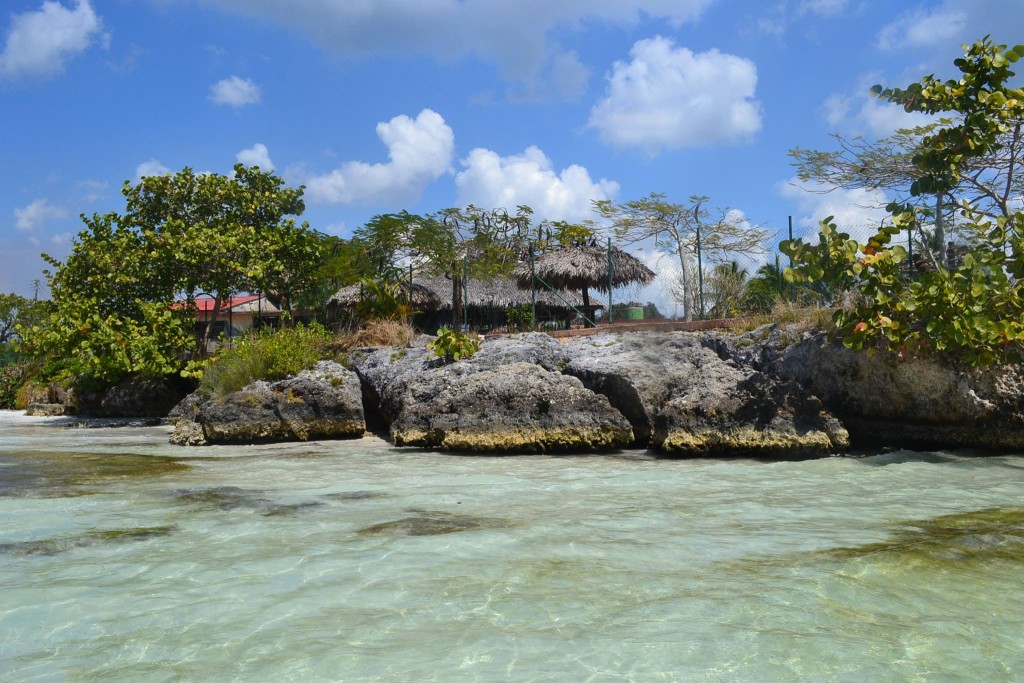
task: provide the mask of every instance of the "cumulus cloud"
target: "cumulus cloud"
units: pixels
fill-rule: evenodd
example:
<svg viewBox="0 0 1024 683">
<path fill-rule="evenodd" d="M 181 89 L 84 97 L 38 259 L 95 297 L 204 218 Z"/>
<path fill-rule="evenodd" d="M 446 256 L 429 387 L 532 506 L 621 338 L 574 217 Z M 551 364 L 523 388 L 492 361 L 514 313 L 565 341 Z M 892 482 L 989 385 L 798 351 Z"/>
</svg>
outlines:
<svg viewBox="0 0 1024 683">
<path fill-rule="evenodd" d="M 479 148 L 473 150 L 461 162 L 463 169 L 455 176 L 459 204 L 474 204 L 484 207 L 500 207 L 511 209 L 522 204 L 530 206 L 540 217 L 556 220 L 581 221 L 591 216 L 591 201 L 611 198 L 618 192 L 619 184 L 605 179 L 594 181 L 586 169 L 574 164 L 557 173 L 550 159 L 537 147 L 531 146 L 521 154 L 502 157 L 490 150 Z"/>
<path fill-rule="evenodd" d="M 237 107 L 260 102 L 261 98 L 261 90 L 251 79 L 243 79 L 235 75 L 211 85 L 209 98 L 216 104 Z"/>
<path fill-rule="evenodd" d="M 903 128 L 912 128 L 926 125 L 935 121 L 940 117 L 918 112 L 906 112 L 901 106 L 881 100 L 873 96 L 865 88 L 857 94 L 833 95 L 826 99 L 823 106 L 826 120 L 833 128 L 852 131 L 853 133 L 872 136 L 878 138 L 889 136 L 897 130 Z"/>
<path fill-rule="evenodd" d="M 713 0 L 579 0 L 525 3 L 521 0 L 375 0 L 371 2 L 340 2 L 336 0 L 308 0 L 287 4 L 276 0 L 210 0 L 221 7 L 294 27 L 321 45 L 346 56 L 361 57 L 381 54 L 428 55 L 447 62 L 470 56 L 495 64 L 503 77 L 519 85 L 515 92 L 525 95 L 551 94 L 550 81 L 567 75 L 556 66 L 568 52 L 550 37 L 556 28 L 576 29 L 586 21 L 631 26 L 648 17 L 667 20 L 673 27 L 698 19 Z"/>
<path fill-rule="evenodd" d="M 877 43 L 880 48 L 887 50 L 905 47 L 921 47 L 956 42 L 955 38 L 960 35 L 966 24 L 967 12 L 952 7 L 947 4 L 930 11 L 919 9 L 905 14 L 895 21 L 883 27 L 877 38 Z"/>
<path fill-rule="evenodd" d="M 360 203 L 384 203 L 391 205 L 418 197 L 426 185 L 450 170 L 454 149 L 454 134 L 441 115 L 429 109 L 423 109 L 415 119 L 405 115 L 396 116 L 389 121 L 378 123 L 376 130 L 378 136 L 388 149 L 390 162 L 371 164 L 359 161 L 350 161 L 328 174 L 312 177 L 307 180 L 306 196 L 313 201 L 339 204 Z"/>
<path fill-rule="evenodd" d="M 73 8 L 64 7 L 60 2 L 45 0 L 39 10 L 13 15 L 3 51 L 0 55 L 0 77 L 11 79 L 27 76 L 46 77 L 63 71 L 66 59 L 87 49 L 101 29 L 101 22 L 91 6 L 89 0 L 76 0 Z"/>
<path fill-rule="evenodd" d="M 156 159 L 150 159 L 138 165 L 135 174 L 135 181 L 138 182 L 144 177 L 149 176 L 162 176 L 171 173 L 170 169 L 165 166 Z"/>
<path fill-rule="evenodd" d="M 265 172 L 273 171 L 275 167 L 269 155 L 268 149 L 263 143 L 256 143 L 250 148 L 242 150 L 236 154 L 236 161 L 243 164 L 248 167 L 256 166 Z"/>
<path fill-rule="evenodd" d="M 711 145 L 724 142 L 735 142 L 750 137 L 761 128 L 761 104 L 754 98 L 757 75 L 756 66 L 749 60 L 714 50 L 698 54 L 676 45 L 670 40 L 661 36 L 636 42 L 632 48 L 630 62 L 616 62 L 609 77 L 606 95 L 592 110 L 589 125 L 597 129 L 602 140 L 617 147 L 639 147 L 652 154 L 662 150 Z"/>
<path fill-rule="evenodd" d="M 778 184 L 776 190 L 782 197 L 795 201 L 802 215 L 798 216 L 796 222 L 805 229 L 804 236 L 815 234 L 818 222 L 829 216 L 833 216 L 836 224 L 841 227 L 876 227 L 890 216 L 884 209 L 889 200 L 883 191 L 858 188 L 852 189 L 844 189 L 820 183 L 804 181 L 795 177 Z"/>
<path fill-rule="evenodd" d="M 24 207 L 14 209 L 15 227 L 18 231 L 27 232 L 33 232 L 43 227 L 48 220 L 68 218 L 69 214 L 67 209 L 51 204 L 47 199 L 37 199 Z"/>
</svg>

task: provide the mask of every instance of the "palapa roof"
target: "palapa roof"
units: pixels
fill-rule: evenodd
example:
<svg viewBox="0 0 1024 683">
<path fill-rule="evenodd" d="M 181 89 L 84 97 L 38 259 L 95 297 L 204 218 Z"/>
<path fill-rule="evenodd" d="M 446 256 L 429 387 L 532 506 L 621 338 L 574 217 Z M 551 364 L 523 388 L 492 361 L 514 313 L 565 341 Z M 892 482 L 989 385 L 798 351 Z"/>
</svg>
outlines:
<svg viewBox="0 0 1024 683">
<path fill-rule="evenodd" d="M 436 310 L 441 306 L 443 300 L 432 290 L 414 281 L 412 288 L 412 300 L 411 305 L 415 308 L 421 310 Z M 355 306 L 362 295 L 362 290 L 359 283 L 342 288 L 328 299 L 328 304 L 346 307 Z M 402 288 L 403 294 L 408 291 L 408 287 L 403 283 Z"/>
<path fill-rule="evenodd" d="M 593 289 L 604 292 L 608 292 L 608 251 L 605 246 L 587 246 L 563 247 L 537 256 L 534 261 L 534 273 L 556 289 L 574 290 Z M 655 278 L 655 273 L 634 256 L 617 248 L 611 247 L 612 286 L 617 287 L 633 283 L 648 284 Z M 520 288 L 531 289 L 531 269 L 528 261 L 514 268 L 512 275 Z"/>
<path fill-rule="evenodd" d="M 516 280 L 507 276 L 496 276 L 488 280 L 469 279 L 465 294 L 467 304 L 471 306 L 503 308 L 531 303 L 530 292 L 517 286 Z M 428 288 L 437 294 L 445 306 L 451 307 L 452 291 L 452 281 L 444 277 L 416 276 L 415 283 Z M 537 303 L 552 308 L 568 308 L 568 306 L 552 292 L 538 288 L 536 295 Z M 580 295 L 572 292 L 561 292 L 560 296 L 571 305 L 579 307 L 583 304 Z"/>
</svg>

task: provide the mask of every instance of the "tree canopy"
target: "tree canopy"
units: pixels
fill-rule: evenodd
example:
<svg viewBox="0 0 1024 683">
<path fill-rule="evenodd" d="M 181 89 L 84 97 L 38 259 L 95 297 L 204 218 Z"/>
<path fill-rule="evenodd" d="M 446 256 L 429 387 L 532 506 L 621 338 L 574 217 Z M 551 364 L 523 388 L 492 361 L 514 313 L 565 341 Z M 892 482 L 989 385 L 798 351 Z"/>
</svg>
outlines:
<svg viewBox="0 0 1024 683">
<path fill-rule="evenodd" d="M 959 198 L 961 229 L 968 234 L 968 251 L 957 264 L 939 264 L 921 273 L 906 268 L 907 250 L 891 243 L 900 232 L 917 229 L 930 218 L 927 211 L 913 202 L 912 198 L 953 193 L 968 183 L 977 163 L 1003 155 L 1024 118 L 1024 90 L 1009 85 L 1014 74 L 1010 67 L 1024 55 L 1024 45 L 1009 49 L 986 38 L 965 47 L 965 54 L 954 62 L 962 76 L 943 81 L 929 75 L 903 89 L 874 86 L 873 94 L 910 110 L 949 116 L 946 121 L 922 136 L 912 159 L 915 177 L 909 188 L 910 200 L 888 205 L 891 221 L 861 245 L 827 219 L 822 221 L 817 245 L 798 240 L 783 242 L 779 247 L 793 258 L 794 266 L 786 275 L 795 282 L 820 282 L 856 294 L 850 305 L 838 311 L 834 317 L 848 347 L 873 349 L 878 343 L 902 354 L 929 352 L 955 352 L 971 364 L 1021 358 L 1021 343 L 1024 339 L 1024 301 L 1021 290 L 1024 273 L 1024 214 L 984 193 Z"/>
<path fill-rule="evenodd" d="M 233 293 L 250 290 L 271 293 L 286 301 L 310 283 L 325 242 L 321 236 L 290 218 L 303 210 L 302 188 L 286 188 L 280 178 L 254 167 L 235 166 L 233 175 L 195 174 L 188 167 L 178 173 L 143 178 L 137 185 L 125 184 L 126 212 L 81 217 L 86 227 L 73 239 L 72 252 L 64 263 L 43 254 L 54 270 L 46 272 L 52 299 L 46 321 L 24 331 L 23 347 L 35 353 L 61 359 L 68 373 L 110 381 L 131 373 L 162 375 L 179 371 L 194 348 L 194 303 L 198 295 L 209 294 L 215 298 L 214 314 Z"/>
<path fill-rule="evenodd" d="M 711 262 L 721 261 L 731 255 L 764 253 L 768 232 L 760 227 L 750 225 L 738 215 L 723 209 L 713 210 L 708 207 L 710 198 L 694 194 L 686 204 L 669 202 L 664 194 L 652 193 L 647 197 L 618 204 L 608 200 L 595 201 L 594 206 L 599 214 L 613 225 L 617 237 L 627 243 L 651 239 L 661 248 L 677 257 L 680 265 L 679 296 L 687 320 L 692 319 L 697 298 L 692 275 L 694 258 L 699 256 Z"/>
</svg>

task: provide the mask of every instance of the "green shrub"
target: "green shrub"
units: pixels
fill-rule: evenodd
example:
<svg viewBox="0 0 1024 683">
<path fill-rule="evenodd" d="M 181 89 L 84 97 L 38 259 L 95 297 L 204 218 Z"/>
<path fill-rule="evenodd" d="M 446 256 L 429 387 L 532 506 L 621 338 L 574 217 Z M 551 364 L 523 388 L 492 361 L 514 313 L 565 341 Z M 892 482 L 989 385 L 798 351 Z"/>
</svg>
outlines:
<svg viewBox="0 0 1024 683">
<path fill-rule="evenodd" d="M 427 344 L 427 348 L 431 349 L 436 355 L 447 363 L 472 357 L 478 350 L 480 345 L 478 336 L 474 333 L 464 333 L 448 328 L 441 328 L 438 332 L 437 337 Z"/>
<path fill-rule="evenodd" d="M 323 350 L 329 336 L 322 326 L 315 324 L 288 329 L 266 330 L 244 337 L 219 353 L 203 368 L 199 391 L 204 395 L 213 397 L 222 396 L 238 390 L 257 380 L 274 381 L 302 371 L 311 367 L 323 357 Z"/>
<path fill-rule="evenodd" d="M 0 409 L 24 409 L 23 401 L 19 401 L 19 397 L 23 394 L 22 389 L 29 381 L 36 377 L 40 363 L 28 360 L 22 360 L 7 365 L 0 369 Z"/>
</svg>

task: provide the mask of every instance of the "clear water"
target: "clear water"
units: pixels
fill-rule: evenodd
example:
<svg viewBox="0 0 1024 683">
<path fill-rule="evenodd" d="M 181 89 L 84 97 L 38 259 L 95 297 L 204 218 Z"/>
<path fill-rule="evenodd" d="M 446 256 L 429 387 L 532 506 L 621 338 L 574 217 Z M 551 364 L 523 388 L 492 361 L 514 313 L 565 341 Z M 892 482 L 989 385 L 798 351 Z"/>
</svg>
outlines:
<svg viewBox="0 0 1024 683">
<path fill-rule="evenodd" d="M 67 428 L 60 422 L 0 412 L 0 680 L 153 681 L 171 680 L 342 681 L 897 681 L 1024 680 L 1024 457 L 895 452 L 867 457 L 788 462 L 654 460 L 637 453 L 576 457 L 464 457 L 392 448 L 376 439 L 277 446 L 183 449 L 167 445 L 165 427 Z"/>
</svg>

